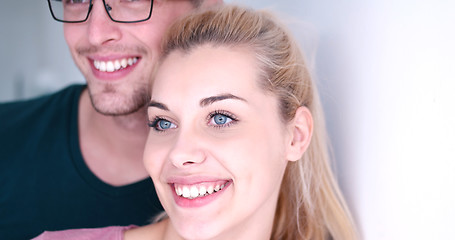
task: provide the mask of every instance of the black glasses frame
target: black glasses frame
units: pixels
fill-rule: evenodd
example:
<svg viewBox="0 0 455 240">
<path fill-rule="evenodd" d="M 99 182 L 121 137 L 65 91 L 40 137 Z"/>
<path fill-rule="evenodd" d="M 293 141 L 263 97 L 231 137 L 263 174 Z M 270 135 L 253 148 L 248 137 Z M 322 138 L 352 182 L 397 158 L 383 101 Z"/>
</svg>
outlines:
<svg viewBox="0 0 455 240">
<path fill-rule="evenodd" d="M 113 19 L 109 12 L 109 6 L 110 5 L 106 4 L 105 0 L 101 0 L 103 1 L 103 5 L 105 9 L 105 10 L 109 17 L 113 22 L 122 23 L 135 23 L 142 22 L 146 21 L 150 19 L 152 14 L 154 0 L 151 0 L 151 4 L 150 11 L 147 17 L 147 18 L 139 20 L 133 21 L 121 21 Z M 93 6 L 93 1 L 95 0 L 90 0 L 90 5 L 88 9 L 87 15 L 86 15 L 85 19 L 77 21 L 70 21 L 58 19 L 54 13 L 51 4 L 51 0 L 47 0 L 52 17 L 57 21 L 67 23 L 81 23 L 87 21 L 88 17 L 89 17 Z"/>
</svg>

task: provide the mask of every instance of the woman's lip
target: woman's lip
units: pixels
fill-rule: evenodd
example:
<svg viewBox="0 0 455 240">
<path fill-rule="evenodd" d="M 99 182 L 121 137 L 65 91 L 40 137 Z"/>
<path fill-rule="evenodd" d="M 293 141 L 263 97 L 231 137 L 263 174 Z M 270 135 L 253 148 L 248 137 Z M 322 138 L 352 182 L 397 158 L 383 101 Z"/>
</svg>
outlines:
<svg viewBox="0 0 455 240">
<path fill-rule="evenodd" d="M 227 181 L 231 181 L 231 179 L 227 178 L 214 177 L 210 176 L 174 176 L 172 177 L 168 177 L 165 181 L 169 184 L 192 185 L 194 185 L 204 183 L 220 182 L 222 181 L 226 182 Z"/>
<path fill-rule="evenodd" d="M 177 195 L 176 191 L 175 190 L 174 184 L 169 184 L 175 203 L 179 206 L 183 208 L 197 208 L 205 206 L 213 202 L 219 198 L 230 188 L 232 184 L 231 180 L 225 182 L 225 186 L 221 189 L 218 191 L 211 194 L 205 196 L 201 196 L 194 198 L 186 198 L 182 196 Z"/>
<path fill-rule="evenodd" d="M 219 191 L 226 186 L 229 181 L 225 180 L 221 181 L 209 182 L 203 182 L 195 184 L 188 185 L 186 184 L 181 184 L 175 183 L 170 185 L 174 186 L 174 189 L 177 194 L 177 195 L 182 196 L 186 198 L 190 198 L 190 199 L 208 195 L 212 194 L 215 192 Z"/>
</svg>

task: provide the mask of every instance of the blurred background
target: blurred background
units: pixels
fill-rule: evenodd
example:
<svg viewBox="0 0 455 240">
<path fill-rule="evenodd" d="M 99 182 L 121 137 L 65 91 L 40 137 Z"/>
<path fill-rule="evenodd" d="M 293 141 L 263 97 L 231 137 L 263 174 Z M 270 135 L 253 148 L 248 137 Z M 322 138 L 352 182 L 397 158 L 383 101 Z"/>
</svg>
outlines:
<svg viewBox="0 0 455 240">
<path fill-rule="evenodd" d="M 62 24 L 53 20 L 49 12 L 46 0 L 3 0 L 0 9 L 0 73 L 2 73 L 0 84 L 0 101 L 19 99 L 32 97 L 53 91 L 74 82 L 84 82 L 83 77 L 73 63 L 71 57 L 64 40 Z"/>
<path fill-rule="evenodd" d="M 365 240 L 434 239 L 451 239 L 455 234 L 455 230 L 452 226 L 455 221 L 455 118 L 455 27 L 455 2 L 448 0 L 373 0 L 369 1 L 355 0 L 340 1 L 330 0 L 286 0 L 282 1 L 260 0 L 228 1 L 258 8 L 272 9 L 289 25 L 304 49 L 310 66 L 318 82 L 326 113 L 329 132 L 333 143 L 337 176 Z M 45 0 L 4 0 L 0 8 L 0 71 L 2 75 L 0 82 L 0 102 L 28 98 L 54 91 L 74 82 L 85 82 L 72 61 L 63 38 L 62 25 L 51 18 Z"/>
</svg>

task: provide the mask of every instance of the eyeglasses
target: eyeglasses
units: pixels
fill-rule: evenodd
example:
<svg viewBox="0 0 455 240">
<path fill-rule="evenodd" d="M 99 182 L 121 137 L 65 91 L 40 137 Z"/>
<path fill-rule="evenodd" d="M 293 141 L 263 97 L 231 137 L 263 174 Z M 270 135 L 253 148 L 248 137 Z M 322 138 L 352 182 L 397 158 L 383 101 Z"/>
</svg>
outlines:
<svg viewBox="0 0 455 240">
<path fill-rule="evenodd" d="M 122 23 L 134 23 L 148 20 L 151 16 L 153 5 L 153 0 L 102 0 L 105 10 L 112 21 Z M 68 23 L 78 23 L 85 22 L 88 18 L 93 7 L 93 0 L 48 0 L 49 7 L 53 18 L 58 21 Z"/>
</svg>

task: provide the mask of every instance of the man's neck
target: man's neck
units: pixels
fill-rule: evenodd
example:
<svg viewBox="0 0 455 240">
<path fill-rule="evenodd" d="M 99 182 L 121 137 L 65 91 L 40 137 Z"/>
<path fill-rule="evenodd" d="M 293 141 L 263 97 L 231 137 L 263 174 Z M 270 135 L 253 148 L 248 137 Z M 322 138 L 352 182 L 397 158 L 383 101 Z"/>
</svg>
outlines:
<svg viewBox="0 0 455 240">
<path fill-rule="evenodd" d="M 90 170 L 99 178 L 110 185 L 119 186 L 130 184 L 139 181 L 148 177 L 142 162 L 142 156 L 148 134 L 148 128 L 146 124 L 146 114 L 145 109 L 136 112 L 125 116 L 107 116 L 96 112 L 91 103 L 86 89 L 81 95 L 79 107 L 79 135 L 81 151 L 85 161 Z"/>
</svg>

